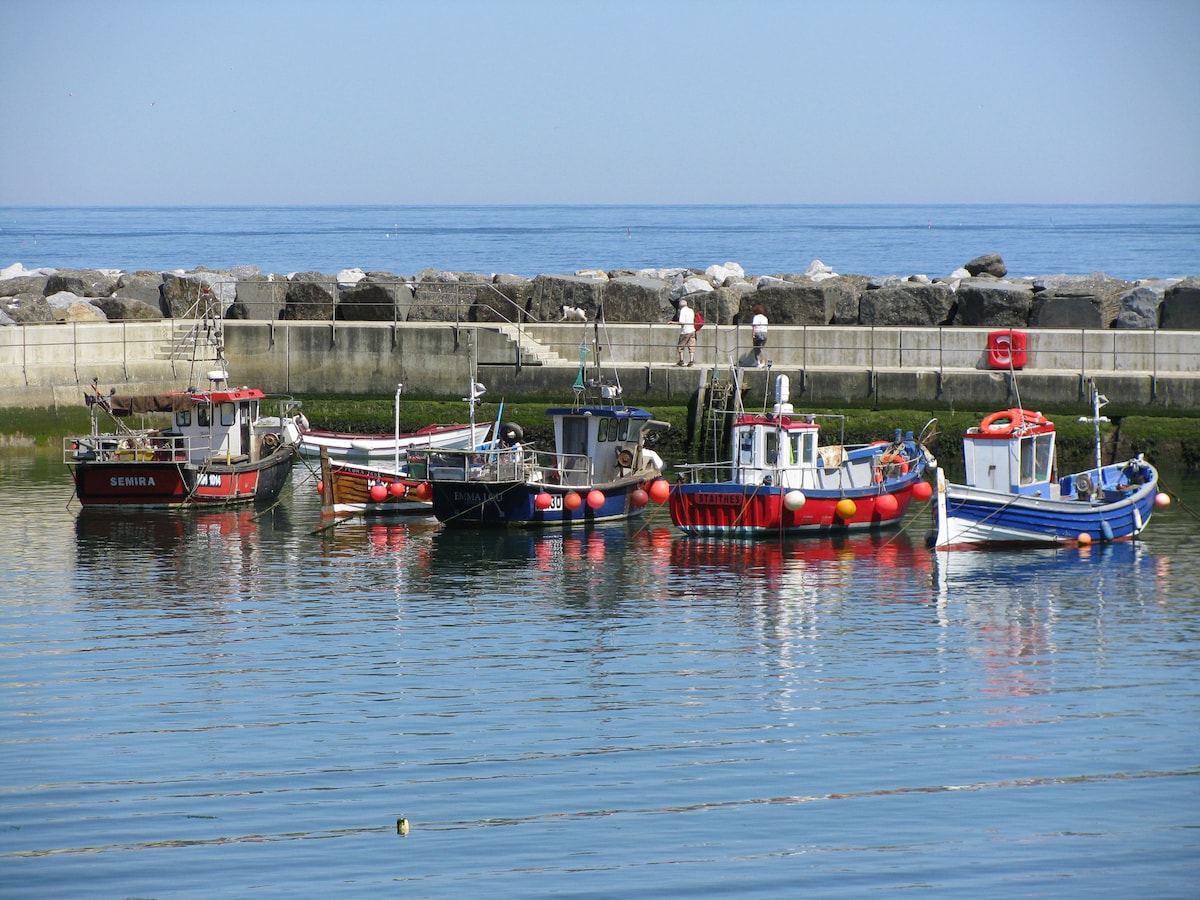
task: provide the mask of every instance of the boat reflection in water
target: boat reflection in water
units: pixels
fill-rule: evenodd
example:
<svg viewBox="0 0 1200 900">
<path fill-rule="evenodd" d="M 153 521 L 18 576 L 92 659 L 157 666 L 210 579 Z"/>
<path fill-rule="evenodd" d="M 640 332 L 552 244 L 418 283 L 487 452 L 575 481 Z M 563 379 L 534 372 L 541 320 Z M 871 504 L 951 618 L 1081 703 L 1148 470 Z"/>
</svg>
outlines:
<svg viewBox="0 0 1200 900">
<path fill-rule="evenodd" d="M 1056 670 L 1090 654 L 1106 629 L 1106 619 L 1128 615 L 1130 610 L 1151 602 L 1163 592 L 1155 583 L 1160 573 L 1158 561 L 1141 541 L 1098 544 L 1051 549 L 985 550 L 969 553 L 942 551 L 934 552 L 933 584 L 938 624 L 942 629 L 947 647 L 959 647 L 978 662 L 982 680 L 978 689 L 999 699 L 1024 697 L 1053 692 Z M 1024 723 L 1032 713 L 1027 706 L 1004 704 L 995 707 L 993 725 Z"/>
<path fill-rule="evenodd" d="M 235 596 L 254 596 L 262 591 L 262 579 L 275 578 L 277 587 L 297 577 L 297 567 L 288 564 L 285 546 L 272 536 L 293 531 L 285 506 L 258 509 L 254 507 L 174 510 L 143 510 L 137 516 L 114 515 L 109 511 L 84 508 L 75 516 L 76 558 L 80 581 L 94 591 L 103 588 L 106 600 L 158 608 L 197 598 L 218 603 Z M 121 586 L 141 586 L 134 590 L 123 590 Z"/>
</svg>

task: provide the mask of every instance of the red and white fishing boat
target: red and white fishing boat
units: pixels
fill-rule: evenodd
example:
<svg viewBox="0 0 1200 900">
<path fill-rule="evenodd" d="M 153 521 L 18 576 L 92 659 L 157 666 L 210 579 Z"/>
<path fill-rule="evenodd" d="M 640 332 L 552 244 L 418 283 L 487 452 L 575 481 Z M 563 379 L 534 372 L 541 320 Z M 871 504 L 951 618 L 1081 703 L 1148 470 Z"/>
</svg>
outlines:
<svg viewBox="0 0 1200 900">
<path fill-rule="evenodd" d="M 300 402 L 287 397 L 277 398 L 278 414 L 265 416 L 263 405 L 269 398 L 258 388 L 229 386 L 216 300 L 204 292 L 201 301 L 205 307 L 192 333 L 193 362 L 202 361 L 211 365 L 205 376 L 208 387 L 139 395 L 102 394 L 94 381 L 84 398 L 92 415 L 90 433 L 65 437 L 63 459 L 72 472 L 76 496 L 84 507 L 126 507 L 139 508 L 231 505 L 277 499 L 290 473 L 301 432 L 308 425 L 299 411 Z M 199 348 L 199 335 L 207 336 L 208 352 Z"/>
<path fill-rule="evenodd" d="M 715 463 L 679 467 L 682 479 L 671 487 L 669 505 L 672 522 L 691 535 L 728 538 L 765 538 L 833 534 L 897 526 L 914 498 L 924 502 L 933 492 L 923 475 L 932 458 L 918 439 L 897 429 L 891 439 L 851 447 L 842 443 L 819 446 L 820 426 L 815 415 L 796 415 L 788 399 L 789 381 L 785 374 L 775 378 L 775 403 L 770 413 L 747 414 L 737 401 L 729 435 L 731 455 Z M 740 369 L 738 374 L 733 397 L 740 398 Z"/>
</svg>

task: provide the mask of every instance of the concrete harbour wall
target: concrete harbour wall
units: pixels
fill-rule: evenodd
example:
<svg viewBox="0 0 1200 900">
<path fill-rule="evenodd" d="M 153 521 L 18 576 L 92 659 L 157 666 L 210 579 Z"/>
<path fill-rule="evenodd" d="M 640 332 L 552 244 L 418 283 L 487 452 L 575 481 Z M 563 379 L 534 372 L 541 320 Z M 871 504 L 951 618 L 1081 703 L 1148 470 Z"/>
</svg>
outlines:
<svg viewBox="0 0 1200 900">
<path fill-rule="evenodd" d="M 232 380 L 299 397 L 335 395 L 389 396 L 400 382 L 411 396 L 458 398 L 464 396 L 473 365 L 490 399 L 567 401 L 579 366 L 581 342 L 590 352 L 598 339 L 604 372 L 617 371 L 627 403 L 646 405 L 687 402 L 708 367 L 748 363 L 750 341 L 748 325 L 706 326 L 698 336 L 696 368 L 675 368 L 677 327 L 666 324 L 596 326 L 592 323 L 507 324 L 226 321 L 223 327 Z M 790 375 L 794 405 L 991 409 L 1021 402 L 1022 406 L 1069 412 L 1078 411 L 1087 378 L 1095 378 L 1115 414 L 1200 415 L 1200 332 L 1156 330 L 1033 329 L 1026 331 L 1028 362 L 1014 380 L 1009 372 L 988 368 L 988 329 L 947 327 L 772 326 L 765 355 L 773 366 L 745 372 L 750 386 L 763 385 L 770 372 Z M 166 320 L 155 322 L 81 323 L 0 329 L 0 408 L 76 405 L 93 378 L 104 393 L 163 390 L 204 384 L 204 371 L 192 371 L 180 340 L 193 321 Z"/>
</svg>

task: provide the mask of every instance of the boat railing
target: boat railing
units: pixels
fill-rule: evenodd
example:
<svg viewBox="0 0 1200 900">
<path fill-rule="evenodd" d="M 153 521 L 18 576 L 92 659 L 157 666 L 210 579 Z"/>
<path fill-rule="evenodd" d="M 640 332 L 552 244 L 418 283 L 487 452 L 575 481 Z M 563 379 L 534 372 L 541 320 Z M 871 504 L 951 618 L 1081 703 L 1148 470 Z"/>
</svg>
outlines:
<svg viewBox="0 0 1200 900">
<path fill-rule="evenodd" d="M 508 448 L 453 450 L 437 450 L 429 452 L 427 459 L 428 475 L 431 480 L 494 483 L 517 481 L 583 487 L 593 482 L 594 471 L 592 460 L 585 454 L 562 454 L 529 446 Z"/>
<path fill-rule="evenodd" d="M 189 462 L 194 448 L 188 436 L 165 434 L 153 431 L 131 431 L 123 434 L 96 434 L 69 436 L 63 438 L 63 462 L 69 465 L 86 462 L 129 463 L 164 461 Z"/>
</svg>

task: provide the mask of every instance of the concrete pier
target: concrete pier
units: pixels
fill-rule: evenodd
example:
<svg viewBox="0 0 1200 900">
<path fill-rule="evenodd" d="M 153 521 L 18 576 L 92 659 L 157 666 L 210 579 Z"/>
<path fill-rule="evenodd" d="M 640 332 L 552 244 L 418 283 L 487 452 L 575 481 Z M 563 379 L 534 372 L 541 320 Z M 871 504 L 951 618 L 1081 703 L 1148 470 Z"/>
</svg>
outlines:
<svg viewBox="0 0 1200 900">
<path fill-rule="evenodd" d="M 698 336 L 695 368 L 675 367 L 677 326 L 666 324 L 558 324 L 227 321 L 223 324 L 231 377 L 235 382 L 295 396 L 390 396 L 401 382 L 410 396 L 455 399 L 463 396 L 473 366 L 494 399 L 569 401 L 583 346 L 593 366 L 597 344 L 604 373 L 617 372 L 627 403 L 649 406 L 687 402 L 709 368 L 749 364 L 749 326 L 706 326 Z M 745 370 L 752 387 L 781 372 L 790 375 L 795 406 L 957 409 L 995 409 L 1020 402 L 1024 407 L 1067 412 L 1079 410 L 1090 377 L 1110 399 L 1109 414 L 1200 415 L 1200 332 L 1154 330 L 1029 329 L 1024 366 L 1015 373 L 996 367 L 988 352 L 990 329 L 772 325 L 765 355 L 771 368 Z M 177 389 L 203 380 L 203 372 L 191 373 L 180 339 L 195 323 L 179 319 L 156 322 L 85 323 L 0 328 L 0 408 L 76 405 L 94 378 L 102 389 L 126 392 Z"/>
</svg>

